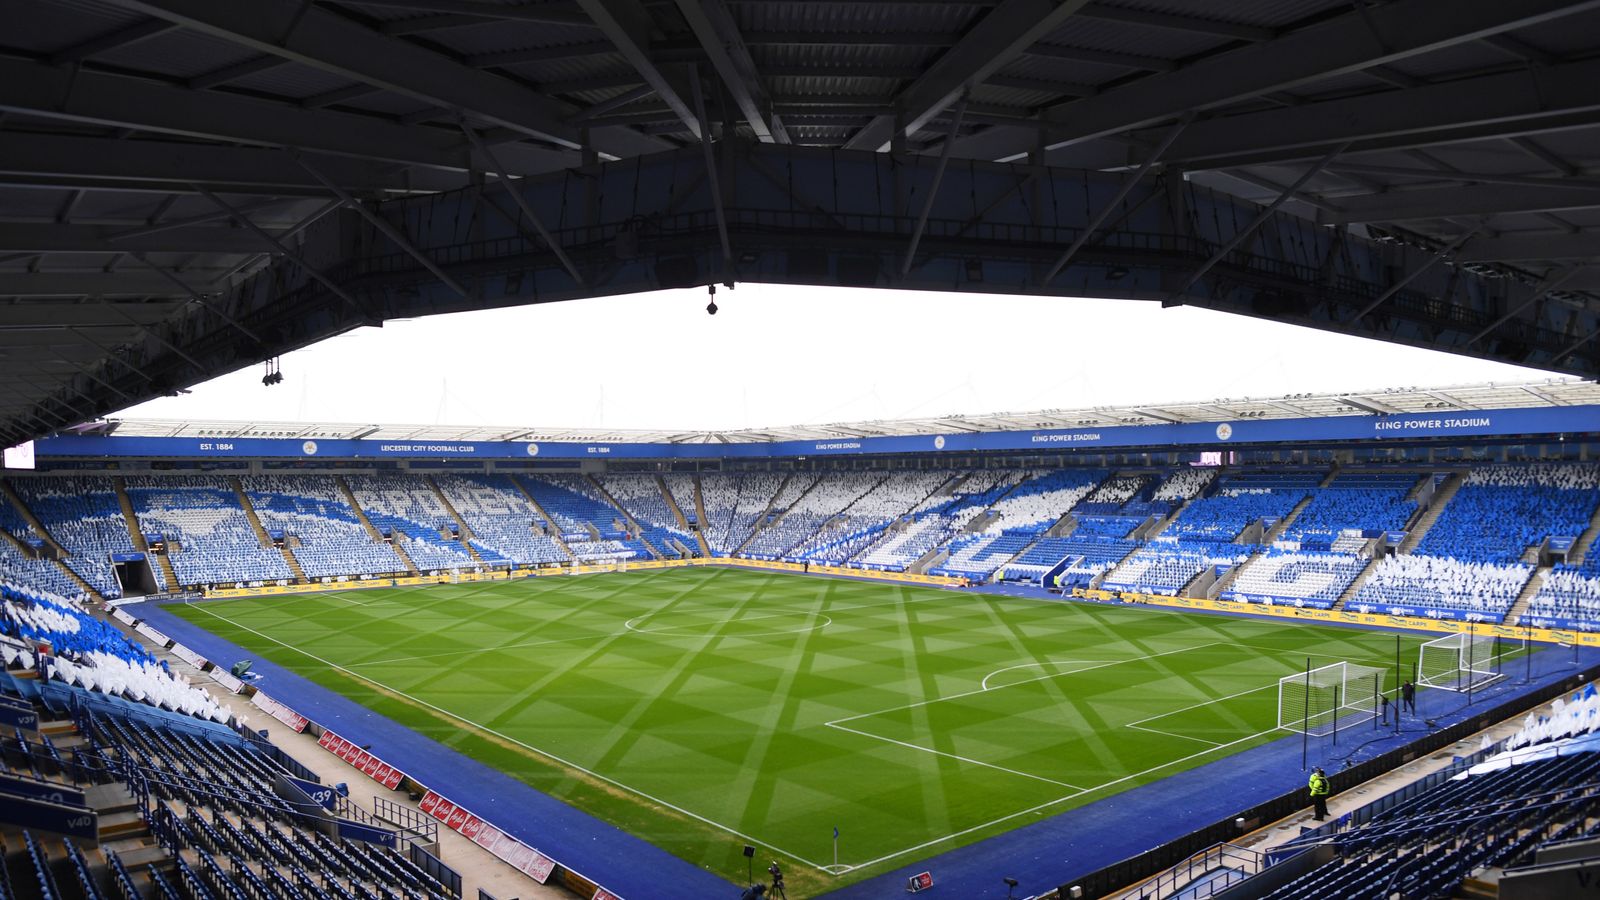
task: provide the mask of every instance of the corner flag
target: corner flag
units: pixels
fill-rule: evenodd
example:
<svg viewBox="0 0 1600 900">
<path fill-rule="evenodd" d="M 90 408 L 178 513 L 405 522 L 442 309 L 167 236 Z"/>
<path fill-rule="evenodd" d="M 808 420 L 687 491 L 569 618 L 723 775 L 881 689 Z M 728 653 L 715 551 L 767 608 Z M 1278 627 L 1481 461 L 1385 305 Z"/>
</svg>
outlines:
<svg viewBox="0 0 1600 900">
<path fill-rule="evenodd" d="M 837 826 L 833 826 L 833 843 L 834 867 L 838 868 L 838 850 L 839 830 Z"/>
</svg>

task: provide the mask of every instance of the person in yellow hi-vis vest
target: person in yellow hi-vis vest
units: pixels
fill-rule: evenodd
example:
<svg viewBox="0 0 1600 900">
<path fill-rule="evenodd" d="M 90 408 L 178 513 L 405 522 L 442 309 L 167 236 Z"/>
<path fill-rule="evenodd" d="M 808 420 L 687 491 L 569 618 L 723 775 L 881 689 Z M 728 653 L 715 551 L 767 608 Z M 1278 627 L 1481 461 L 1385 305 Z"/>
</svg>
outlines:
<svg viewBox="0 0 1600 900">
<path fill-rule="evenodd" d="M 1309 790 L 1314 806 L 1314 818 L 1318 821 L 1324 821 L 1328 816 L 1326 801 L 1331 792 L 1330 784 L 1322 768 L 1316 767 L 1309 778 Z"/>
</svg>

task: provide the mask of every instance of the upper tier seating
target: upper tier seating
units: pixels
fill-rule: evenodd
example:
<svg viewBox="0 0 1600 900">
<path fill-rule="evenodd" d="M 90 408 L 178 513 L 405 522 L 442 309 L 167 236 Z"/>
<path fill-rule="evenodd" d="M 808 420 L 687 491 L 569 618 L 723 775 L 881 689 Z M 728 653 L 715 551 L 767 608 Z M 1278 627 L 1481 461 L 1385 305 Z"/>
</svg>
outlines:
<svg viewBox="0 0 1600 900">
<path fill-rule="evenodd" d="M 697 523 L 698 513 L 695 503 L 695 494 L 694 477 L 686 474 L 664 474 L 662 479 L 676 504 L 686 520 L 692 524 Z"/>
<path fill-rule="evenodd" d="M 1377 534 L 1404 528 L 1416 510 L 1417 503 L 1404 499 L 1419 479 L 1415 473 L 1345 473 L 1337 477 L 1328 487 L 1315 490 L 1312 499 L 1279 538 L 1283 540 L 1298 542 L 1307 549 L 1328 549 L 1343 535 L 1349 532 Z"/>
<path fill-rule="evenodd" d="M 116 599 L 122 594 L 110 560 L 112 553 L 130 554 L 136 552 L 111 478 L 98 476 L 51 476 L 47 477 L 18 477 L 9 479 L 10 484 L 47 531 L 70 555 L 65 562 L 81 577 L 106 597 Z M 151 565 L 158 587 L 165 589 L 164 574 L 159 565 Z"/>
<path fill-rule="evenodd" d="M 1107 575 L 1101 586 L 1108 590 L 1120 590 L 1167 595 L 1175 595 L 1206 568 L 1214 566 L 1236 565 L 1249 557 L 1255 546 L 1209 541 L 1188 542 L 1162 536 L 1129 555 L 1125 560 Z"/>
<path fill-rule="evenodd" d="M 1152 500 L 1181 502 L 1196 496 L 1204 490 L 1217 475 L 1218 470 L 1214 468 L 1191 467 L 1178 469 L 1163 481 L 1153 494 Z"/>
<path fill-rule="evenodd" d="M 470 543 L 485 560 L 504 560 L 520 566 L 536 566 L 564 562 L 570 559 L 552 538 L 536 529 L 535 524 L 542 518 L 509 476 L 482 474 L 446 474 L 435 476 L 435 482 L 447 500 L 466 523 L 471 534 Z"/>
<path fill-rule="evenodd" d="M 707 519 L 702 525 L 702 531 L 713 556 L 729 556 L 749 539 L 759 519 L 773 501 L 785 476 L 773 473 L 703 473 L 700 477 L 702 497 Z"/>
<path fill-rule="evenodd" d="M 1078 517 L 1076 526 L 1073 531 L 1073 535 L 1124 538 L 1146 521 L 1146 517 L 1111 515 L 1089 515 Z"/>
<path fill-rule="evenodd" d="M 1280 519 L 1286 516 L 1313 490 L 1320 479 L 1319 475 L 1291 473 L 1278 475 L 1244 474 L 1227 476 L 1212 495 L 1192 501 L 1164 533 L 1181 539 L 1226 542 L 1235 540 L 1251 524 L 1265 518 Z"/>
<path fill-rule="evenodd" d="M 1146 474 L 1112 477 L 1101 484 L 1084 499 L 1083 506 L 1087 511 L 1091 506 L 1106 505 L 1105 509 L 1095 509 L 1096 512 L 1112 512 L 1142 492 L 1154 481 L 1154 476 Z"/>
<path fill-rule="evenodd" d="M 402 543 L 402 547 L 419 570 L 432 571 L 474 567 L 478 564 L 460 541 L 447 536 L 457 524 L 433 489 L 421 476 L 396 474 L 347 476 L 346 481 L 366 517 L 379 531 Z"/>
<path fill-rule="evenodd" d="M 52 560 L 27 555 L 8 540 L 0 537 L 0 579 L 33 585 L 64 597 L 76 597 L 83 593 L 81 587 L 69 577 Z"/>
<path fill-rule="evenodd" d="M 1264 554 L 1246 563 L 1229 587 L 1230 591 L 1251 600 L 1268 599 L 1275 601 L 1314 601 L 1317 606 L 1332 606 L 1366 566 L 1368 560 L 1347 554 L 1320 552 L 1298 552 L 1270 549 Z"/>
<path fill-rule="evenodd" d="M 1586 529 L 1600 499 L 1600 462 L 1526 465 L 1495 465 L 1473 468 L 1414 551 L 1419 554 L 1495 563 L 1510 563 L 1520 561 L 1527 550 L 1552 536 L 1577 537 Z"/>
<path fill-rule="evenodd" d="M 856 557 L 856 562 L 865 566 L 897 571 L 903 570 L 936 548 L 948 543 L 997 500 L 1008 492 L 1029 474 L 1022 470 L 1000 469 L 954 474 L 945 486 L 935 490 L 914 507 L 910 515 L 913 521 L 903 530 L 886 532 L 881 539 Z"/>
<path fill-rule="evenodd" d="M 891 524 L 922 502 L 950 476 L 944 472 L 896 472 L 884 478 L 842 510 L 814 534 L 789 552 L 793 556 L 829 564 L 843 563 L 877 542 Z"/>
<path fill-rule="evenodd" d="M 550 515 L 575 559 L 581 561 L 611 561 L 652 558 L 649 549 L 629 536 L 624 518 L 584 476 L 570 474 L 515 475 L 543 510 Z"/>
<path fill-rule="evenodd" d="M 698 555 L 698 540 L 680 525 L 654 475 L 633 474 L 629 475 L 608 475 L 600 479 L 602 486 L 635 520 L 640 526 L 653 534 L 646 534 L 646 540 L 664 555 L 678 556 L 669 541 L 679 542 L 694 555 Z M 688 487 L 691 500 L 690 506 L 684 512 L 686 517 L 693 517 L 692 492 L 692 481 Z"/>
<path fill-rule="evenodd" d="M 1476 619 L 1500 622 L 1532 573 L 1533 567 L 1519 563 L 1470 562 L 1451 558 L 1413 555 L 1397 555 L 1382 558 L 1349 604 L 1351 608 L 1363 611 L 1369 608 L 1414 608 L 1458 611 Z"/>
<path fill-rule="evenodd" d="M 125 485 L 144 536 L 162 535 L 168 542 L 180 545 L 176 552 L 169 550 L 169 559 L 181 585 L 290 581 L 294 576 L 278 548 L 264 546 L 247 517 L 232 486 L 224 478 L 211 476 L 128 477 Z"/>
<path fill-rule="evenodd" d="M 844 510 L 882 481 L 884 476 L 878 473 L 847 472 L 809 478 L 806 492 L 790 501 L 781 518 L 758 531 L 742 555 L 758 558 L 777 558 L 789 556 L 792 550 L 815 534 L 822 525 Z M 797 481 L 804 480 L 797 475 L 784 490 L 785 495 L 791 493 Z"/>
<path fill-rule="evenodd" d="M 406 566 L 388 543 L 374 540 L 357 518 L 332 476 L 297 475 L 243 476 L 241 481 L 262 525 L 270 532 L 281 530 L 287 536 L 297 537 L 299 542 L 292 551 L 308 579 L 323 579 L 341 576 L 386 574 L 406 571 Z"/>
<path fill-rule="evenodd" d="M 1063 469 L 1043 472 L 1021 483 L 993 505 L 992 509 L 998 516 L 997 522 L 989 526 L 990 531 L 1046 530 L 1070 511 L 1109 474 L 1103 469 Z"/>
</svg>

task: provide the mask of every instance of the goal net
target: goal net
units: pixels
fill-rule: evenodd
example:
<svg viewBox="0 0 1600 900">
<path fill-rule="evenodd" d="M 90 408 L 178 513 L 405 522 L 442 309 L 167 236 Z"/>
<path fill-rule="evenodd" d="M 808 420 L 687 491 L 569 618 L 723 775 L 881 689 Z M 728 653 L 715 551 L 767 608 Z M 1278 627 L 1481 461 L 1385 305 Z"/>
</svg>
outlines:
<svg viewBox="0 0 1600 900">
<path fill-rule="evenodd" d="M 1339 662 L 1279 679 L 1278 728 L 1318 736 L 1336 732 L 1340 727 L 1347 728 L 1376 718 L 1379 707 L 1379 696 L 1383 688 L 1384 669 L 1347 662 Z"/>
<path fill-rule="evenodd" d="M 1454 691 L 1465 691 L 1482 686 L 1501 678 L 1499 644 L 1495 636 L 1484 634 L 1455 633 L 1424 643 L 1420 649 L 1417 671 L 1417 684 Z"/>
</svg>

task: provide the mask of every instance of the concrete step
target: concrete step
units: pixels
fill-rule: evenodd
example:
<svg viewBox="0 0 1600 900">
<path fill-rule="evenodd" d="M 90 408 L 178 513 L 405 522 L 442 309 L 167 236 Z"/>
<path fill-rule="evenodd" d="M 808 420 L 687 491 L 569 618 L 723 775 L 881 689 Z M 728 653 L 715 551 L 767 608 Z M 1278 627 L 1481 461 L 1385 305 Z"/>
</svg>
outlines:
<svg viewBox="0 0 1600 900">
<path fill-rule="evenodd" d="M 129 810 L 100 815 L 98 821 L 98 833 L 100 841 L 105 841 L 142 834 L 149 834 L 143 816 L 136 811 Z"/>
</svg>

